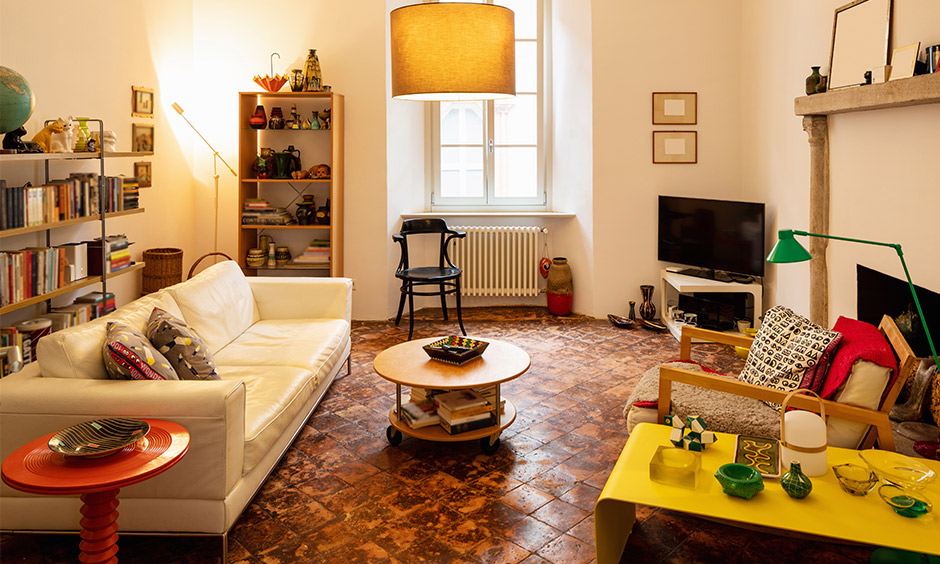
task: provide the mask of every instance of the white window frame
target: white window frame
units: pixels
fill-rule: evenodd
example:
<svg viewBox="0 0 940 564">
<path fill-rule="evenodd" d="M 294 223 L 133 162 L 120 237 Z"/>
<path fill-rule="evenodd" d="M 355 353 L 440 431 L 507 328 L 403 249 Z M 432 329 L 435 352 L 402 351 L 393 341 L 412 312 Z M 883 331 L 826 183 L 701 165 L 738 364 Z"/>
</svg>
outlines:
<svg viewBox="0 0 940 564">
<path fill-rule="evenodd" d="M 537 182 L 538 194 L 531 198 L 500 198 L 496 203 L 495 192 L 495 166 L 493 137 L 495 132 L 495 101 L 483 101 L 484 123 L 483 138 L 480 145 L 448 144 L 442 147 L 482 147 L 484 154 L 484 196 L 476 198 L 441 198 L 441 164 L 440 102 L 429 102 L 426 114 L 427 131 L 426 140 L 428 166 L 427 171 L 425 206 L 427 210 L 436 212 L 461 211 L 495 212 L 500 211 L 551 211 L 550 157 L 551 103 L 550 87 L 551 81 L 549 60 L 546 54 L 549 50 L 550 31 L 549 18 L 550 0 L 537 0 L 537 28 L 539 32 L 535 40 L 517 39 L 516 42 L 533 41 L 537 44 L 537 79 L 541 92 L 517 92 L 517 94 L 535 94 L 537 98 L 537 131 L 536 136 L 537 158 Z M 501 144 L 498 147 L 531 147 L 531 145 Z M 491 4 L 494 0 L 482 0 Z"/>
</svg>

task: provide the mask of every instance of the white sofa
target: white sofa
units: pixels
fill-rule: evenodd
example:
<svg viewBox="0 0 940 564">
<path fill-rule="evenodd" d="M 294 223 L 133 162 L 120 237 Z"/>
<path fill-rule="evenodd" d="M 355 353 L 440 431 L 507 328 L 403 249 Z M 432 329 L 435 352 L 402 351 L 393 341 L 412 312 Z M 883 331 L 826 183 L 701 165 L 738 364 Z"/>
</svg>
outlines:
<svg viewBox="0 0 940 564">
<path fill-rule="evenodd" d="M 224 537 L 301 429 L 350 355 L 351 280 L 343 278 L 245 277 L 236 263 L 228 261 L 213 266 L 189 280 L 143 297 L 98 320 L 45 336 L 38 345 L 38 362 L 0 380 L 0 455 L 3 459 L 20 446 L 40 436 L 83 421 L 113 416 L 166 419 L 183 425 L 191 435 L 190 449 L 181 462 L 161 475 L 121 490 L 118 522 L 122 532 L 170 532 L 214 534 Z M 108 320 L 121 320 L 142 332 L 155 305 L 188 323 L 204 340 L 214 356 L 221 380 L 143 381 L 108 379 L 101 355 Z M 3 484 L 0 490 L 0 530 L 78 531 L 80 500 L 73 496 L 39 496 L 22 493 Z"/>
</svg>

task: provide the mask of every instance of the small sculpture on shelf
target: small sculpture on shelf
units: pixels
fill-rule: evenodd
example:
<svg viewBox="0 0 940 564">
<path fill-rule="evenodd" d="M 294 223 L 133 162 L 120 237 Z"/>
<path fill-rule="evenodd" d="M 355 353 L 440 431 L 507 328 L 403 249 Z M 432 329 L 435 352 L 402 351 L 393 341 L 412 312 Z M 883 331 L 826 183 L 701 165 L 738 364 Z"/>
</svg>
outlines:
<svg viewBox="0 0 940 564">
<path fill-rule="evenodd" d="M 316 179 L 331 179 L 331 169 L 329 165 L 325 164 L 319 164 L 312 167 L 309 171 L 309 177 Z"/>
<path fill-rule="evenodd" d="M 298 225 L 311 225 L 315 223 L 316 215 L 316 209 L 315 196 L 308 194 L 303 195 L 303 201 L 297 204 L 297 209 L 296 214 Z"/>
<path fill-rule="evenodd" d="M 330 129 L 331 125 L 331 110 L 332 109 L 328 108 L 317 113 L 317 117 L 319 122 L 319 129 Z"/>
<path fill-rule="evenodd" d="M 44 152 L 52 152 L 52 134 L 60 134 L 65 130 L 66 126 L 70 124 L 71 118 L 67 121 L 66 121 L 61 118 L 58 119 L 48 124 L 33 137 L 32 142 L 36 143 L 41 147 Z"/>
<path fill-rule="evenodd" d="M 327 198 L 325 205 L 318 208 L 316 212 L 316 223 L 322 225 L 330 225 L 330 198 Z"/>
<path fill-rule="evenodd" d="M 22 138 L 28 132 L 22 126 L 5 134 L 2 143 L 2 148 L 6 151 L 11 151 L 17 153 L 40 153 L 44 151 L 38 143 L 23 141 Z"/>
</svg>

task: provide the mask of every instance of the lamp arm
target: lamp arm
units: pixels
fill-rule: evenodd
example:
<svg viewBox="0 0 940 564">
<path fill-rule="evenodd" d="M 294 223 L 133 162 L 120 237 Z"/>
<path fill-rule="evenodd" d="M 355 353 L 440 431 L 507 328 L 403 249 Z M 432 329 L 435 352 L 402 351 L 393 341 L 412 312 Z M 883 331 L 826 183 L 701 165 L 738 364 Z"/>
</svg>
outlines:
<svg viewBox="0 0 940 564">
<path fill-rule="evenodd" d="M 208 141 L 182 113 L 180 113 L 181 116 L 186 122 L 207 145 L 216 157 L 218 157 L 233 175 L 237 177 L 237 174 L 234 170 L 214 148 Z"/>
<path fill-rule="evenodd" d="M 797 235 L 830 239 L 874 245 L 888 247 L 895 249 L 899 257 L 919 316 L 926 336 L 931 353 L 938 368 L 940 371 L 940 361 L 920 303 L 906 264 L 900 244 L 874 241 L 814 233 L 797 230 L 792 230 L 793 235 Z"/>
</svg>

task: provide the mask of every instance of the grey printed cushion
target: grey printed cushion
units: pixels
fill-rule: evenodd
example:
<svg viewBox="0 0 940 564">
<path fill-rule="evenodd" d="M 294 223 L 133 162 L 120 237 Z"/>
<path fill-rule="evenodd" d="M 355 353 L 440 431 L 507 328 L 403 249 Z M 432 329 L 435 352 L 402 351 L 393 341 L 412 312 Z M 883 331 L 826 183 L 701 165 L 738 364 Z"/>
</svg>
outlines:
<svg viewBox="0 0 940 564">
<path fill-rule="evenodd" d="M 221 378 L 216 371 L 216 364 L 202 338 L 186 323 L 163 310 L 155 307 L 152 312 L 147 325 L 147 336 L 159 352 L 164 355 L 175 370 L 180 379 L 187 380 L 217 380 Z"/>
<path fill-rule="evenodd" d="M 106 371 L 112 379 L 156 380 L 179 380 L 177 373 L 164 356 L 157 351 L 146 338 L 139 332 L 121 322 L 108 322 L 107 327 L 107 334 L 102 351 Z"/>
<path fill-rule="evenodd" d="M 841 334 L 817 325 L 783 306 L 775 306 L 765 313 L 762 324 L 750 349 L 745 366 L 738 379 L 745 382 L 788 392 L 797 388 L 808 388 L 820 394 L 823 385 L 831 356 L 841 341 Z M 770 404 L 778 409 L 780 405 Z"/>
</svg>

